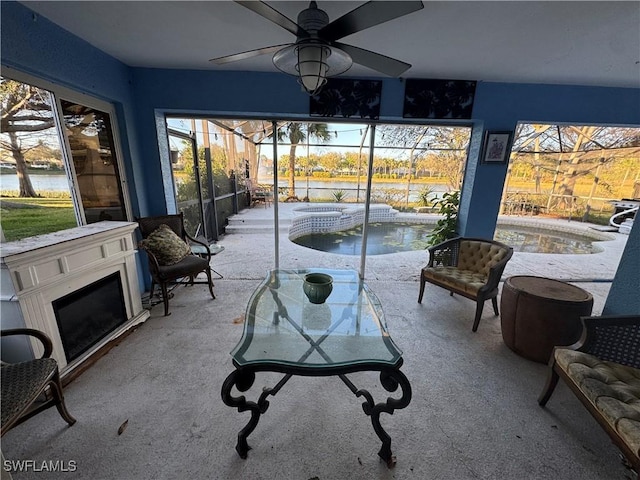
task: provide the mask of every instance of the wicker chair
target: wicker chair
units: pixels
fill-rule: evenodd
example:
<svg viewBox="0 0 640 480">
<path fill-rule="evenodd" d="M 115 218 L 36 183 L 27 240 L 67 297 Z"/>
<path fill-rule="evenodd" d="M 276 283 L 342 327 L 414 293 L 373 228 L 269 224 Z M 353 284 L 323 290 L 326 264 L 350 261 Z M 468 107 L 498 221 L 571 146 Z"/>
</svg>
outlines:
<svg viewBox="0 0 640 480">
<path fill-rule="evenodd" d="M 429 248 L 429 264 L 421 270 L 420 289 L 418 303 L 422 301 L 426 282 L 434 284 L 450 291 L 450 296 L 455 293 L 476 301 L 476 311 L 472 331 L 477 331 L 485 301 L 491 299 L 495 315 L 499 315 L 497 300 L 499 281 L 506 265 L 513 253 L 513 248 L 499 242 L 485 239 L 456 237 Z"/>
<path fill-rule="evenodd" d="M 215 300 L 215 295 L 213 291 L 212 271 L 210 266 L 211 254 L 208 245 L 188 235 L 184 226 L 183 213 L 177 214 L 138 218 L 137 220 L 143 239 L 146 239 L 162 225 L 166 225 L 181 239 L 188 245 L 195 244 L 203 248 L 206 253 L 194 254 L 189 254 L 176 263 L 169 265 L 163 265 L 156 254 L 142 243 L 138 245 L 147 253 L 152 281 L 151 285 L 150 296 L 153 296 L 156 283 L 160 285 L 164 304 L 164 316 L 169 315 L 169 305 L 168 284 L 173 282 L 177 284 L 179 279 L 189 278 L 188 284 L 207 284 L 211 295 Z M 207 277 L 207 282 L 194 281 L 195 277 L 203 271 Z"/>
<path fill-rule="evenodd" d="M 618 316 L 584 317 L 581 320 L 583 328 L 581 340 L 570 346 L 556 346 L 550 358 L 547 383 L 538 399 L 539 406 L 544 407 L 550 398 L 560 378 L 562 379 L 609 436 L 622 453 L 626 462 L 636 473 L 640 473 L 640 316 Z"/>
<path fill-rule="evenodd" d="M 48 336 L 40 331 L 26 328 L 3 330 L 0 335 L 5 336 L 25 335 L 37 338 L 42 344 L 45 352 L 41 358 L 12 364 L 3 362 L 0 369 L 1 381 L 1 419 L 0 436 L 2 436 L 13 427 L 25 421 L 38 413 L 55 405 L 63 418 L 71 427 L 76 421 L 66 409 L 58 367 L 56 360 L 50 357 L 52 352 L 52 343 Z"/>
</svg>

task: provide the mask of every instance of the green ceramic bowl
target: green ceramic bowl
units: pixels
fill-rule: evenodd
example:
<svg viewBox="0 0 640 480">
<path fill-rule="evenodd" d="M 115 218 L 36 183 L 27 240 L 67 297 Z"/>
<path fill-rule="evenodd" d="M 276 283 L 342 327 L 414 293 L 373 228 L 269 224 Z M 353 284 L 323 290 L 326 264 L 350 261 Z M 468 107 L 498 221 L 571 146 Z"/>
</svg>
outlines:
<svg viewBox="0 0 640 480">
<path fill-rule="evenodd" d="M 332 284 L 333 280 L 331 276 L 323 273 L 311 273 L 304 276 L 303 290 L 310 302 L 314 304 L 323 304 L 332 292 Z"/>
</svg>

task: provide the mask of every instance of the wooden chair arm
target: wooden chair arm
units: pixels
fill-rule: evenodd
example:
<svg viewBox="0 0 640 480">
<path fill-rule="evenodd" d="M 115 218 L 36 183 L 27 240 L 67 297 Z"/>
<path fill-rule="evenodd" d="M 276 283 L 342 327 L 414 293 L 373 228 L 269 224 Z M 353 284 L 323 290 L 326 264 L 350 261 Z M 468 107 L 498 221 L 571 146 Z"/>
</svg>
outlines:
<svg viewBox="0 0 640 480">
<path fill-rule="evenodd" d="M 189 235 L 188 233 L 184 232 L 185 237 L 188 241 L 187 243 L 191 242 L 200 245 L 204 247 L 206 251 L 207 261 L 211 261 L 211 252 L 208 244 L 197 239 Z"/>
<path fill-rule="evenodd" d="M 438 259 L 444 266 L 452 266 L 457 264 L 457 250 L 456 246 L 460 241 L 461 237 L 457 237 L 445 241 L 433 246 L 429 247 L 427 250 L 429 254 L 429 260 L 428 267 L 434 267 L 434 262 Z M 442 257 L 440 253 L 446 251 L 450 252 L 449 259 L 446 265 L 441 261 Z"/>
<path fill-rule="evenodd" d="M 159 271 L 159 267 L 160 265 L 156 257 L 150 249 L 139 243 L 138 248 L 144 251 L 147 255 L 149 259 L 149 263 L 150 267 L 154 273 L 160 272 Z"/>
<path fill-rule="evenodd" d="M 49 337 L 43 332 L 38 330 L 27 328 L 19 328 L 15 329 L 9 329 L 0 331 L 0 336 L 4 337 L 5 336 L 24 335 L 31 336 L 37 338 L 41 342 L 43 346 L 44 352 L 41 358 L 49 358 L 52 353 L 52 343 Z"/>
</svg>

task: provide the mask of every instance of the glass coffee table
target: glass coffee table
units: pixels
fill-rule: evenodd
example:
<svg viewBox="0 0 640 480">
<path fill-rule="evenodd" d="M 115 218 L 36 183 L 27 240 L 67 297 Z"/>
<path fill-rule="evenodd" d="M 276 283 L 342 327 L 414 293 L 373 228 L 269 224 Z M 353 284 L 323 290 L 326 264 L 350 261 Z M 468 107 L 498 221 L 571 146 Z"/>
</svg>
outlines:
<svg viewBox="0 0 640 480">
<path fill-rule="evenodd" d="M 396 463 L 391 451 L 391 438 L 380 425 L 380 413 L 390 414 L 409 405 L 411 398 L 411 385 L 400 369 L 403 363 L 402 352 L 396 346 L 388 333 L 380 302 L 354 270 L 318 269 L 272 270 L 251 297 L 247 308 L 243 336 L 231 353 L 235 369 L 226 379 L 222 387 L 222 399 L 226 405 L 237 408 L 239 412 L 251 411 L 251 419 L 238 434 L 236 449 L 241 458 L 246 458 L 249 447 L 247 439 L 257 425 L 261 414 L 267 411 L 269 404 L 267 397 L 276 395 L 292 376 L 338 376 L 356 397 L 364 397 L 363 412 L 370 417 L 375 432 L 383 443 L 378 455 L 391 467 Z M 399 398 L 387 397 L 386 402 L 375 403 L 372 395 L 366 390 L 357 388 L 346 375 L 361 371 L 380 371 L 380 381 L 386 391 L 395 392 L 400 387 Z M 323 304 L 312 304 L 303 293 L 304 276 L 311 272 L 329 274 L 333 279 L 333 290 Z M 246 392 L 254 384 L 256 372 L 276 372 L 285 374 L 274 387 L 264 389 L 256 402 L 246 400 L 244 396 L 232 396 L 233 386 L 240 392 Z"/>
</svg>

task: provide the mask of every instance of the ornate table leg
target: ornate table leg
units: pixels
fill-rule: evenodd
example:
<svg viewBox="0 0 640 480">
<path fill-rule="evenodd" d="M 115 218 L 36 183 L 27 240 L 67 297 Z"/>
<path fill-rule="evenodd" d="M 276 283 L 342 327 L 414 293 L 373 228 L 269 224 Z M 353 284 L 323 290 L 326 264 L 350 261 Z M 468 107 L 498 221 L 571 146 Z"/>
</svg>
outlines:
<svg viewBox="0 0 640 480">
<path fill-rule="evenodd" d="M 402 409 L 409 405 L 411 400 L 412 392 L 410 384 L 405 375 L 398 369 L 381 370 L 380 379 L 382 385 L 387 391 L 392 392 L 396 391 L 399 385 L 402 389 L 402 396 L 399 398 L 388 397 L 385 403 L 375 403 L 372 396 L 367 390 L 361 389 L 357 389 L 344 375 L 340 375 L 341 378 L 353 392 L 358 397 L 362 396 L 366 400 L 362 405 L 365 414 L 370 416 L 374 430 L 382 442 L 382 446 L 378 454 L 387 464 L 387 466 L 391 468 L 395 466 L 396 460 L 391 451 L 391 438 L 383 428 L 380 423 L 380 413 L 385 412 L 392 415 L 396 409 Z"/>
<path fill-rule="evenodd" d="M 248 450 L 250 449 L 246 439 L 250 435 L 257 425 L 261 414 L 267 411 L 269 403 L 266 399 L 267 390 L 262 394 L 257 402 L 247 401 L 244 396 L 235 397 L 230 394 L 234 384 L 240 392 L 244 392 L 250 389 L 255 380 L 255 372 L 247 369 L 237 369 L 228 376 L 223 384 L 221 393 L 223 402 L 230 407 L 237 407 L 239 412 L 251 410 L 251 417 L 248 423 L 238 434 L 238 442 L 235 449 L 241 458 L 246 459 Z"/>
<path fill-rule="evenodd" d="M 271 395 L 275 396 L 278 392 L 287 382 L 291 378 L 290 374 L 285 375 L 274 388 L 264 388 L 257 402 L 247 401 L 244 396 L 235 397 L 230 394 L 234 384 L 239 392 L 244 392 L 250 389 L 255 380 L 255 371 L 247 368 L 240 368 L 231 373 L 226 379 L 222 387 L 221 394 L 223 402 L 228 406 L 237 408 L 238 412 L 251 411 L 251 416 L 247 424 L 238 434 L 238 442 L 235 449 L 241 458 L 246 459 L 248 451 L 251 447 L 247 444 L 247 438 L 257 426 L 261 414 L 265 413 L 269 406 L 268 396 Z"/>
</svg>

